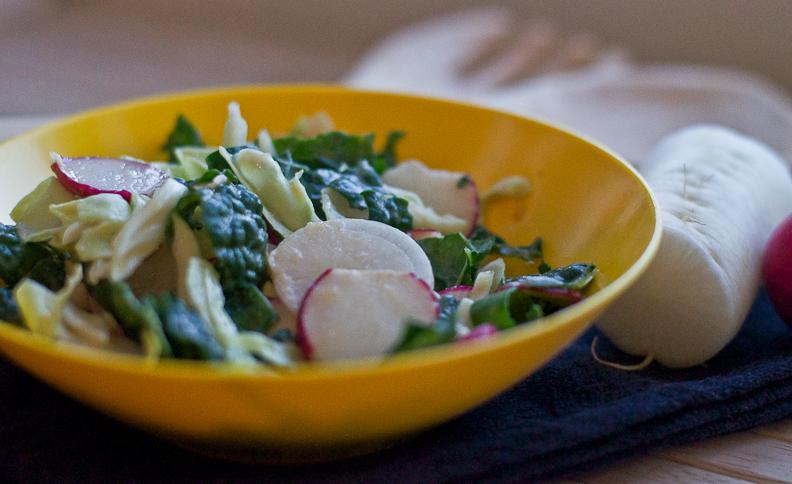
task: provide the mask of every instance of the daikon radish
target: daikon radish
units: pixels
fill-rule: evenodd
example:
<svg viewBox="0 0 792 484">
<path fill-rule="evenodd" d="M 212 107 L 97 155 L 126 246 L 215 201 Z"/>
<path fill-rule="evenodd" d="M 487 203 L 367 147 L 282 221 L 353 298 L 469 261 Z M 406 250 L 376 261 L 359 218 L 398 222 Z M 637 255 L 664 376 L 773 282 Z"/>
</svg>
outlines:
<svg viewBox="0 0 792 484">
<path fill-rule="evenodd" d="M 707 361 L 728 344 L 740 329 L 758 289 L 763 248 L 774 226 L 792 211 L 792 181 L 785 162 L 763 144 L 727 129 L 714 126 L 692 126 L 667 137 L 641 166 L 662 210 L 663 237 L 657 257 L 639 281 L 607 311 L 597 324 L 617 347 L 630 354 L 653 356 L 656 361 L 668 367 L 690 367 Z"/>
</svg>

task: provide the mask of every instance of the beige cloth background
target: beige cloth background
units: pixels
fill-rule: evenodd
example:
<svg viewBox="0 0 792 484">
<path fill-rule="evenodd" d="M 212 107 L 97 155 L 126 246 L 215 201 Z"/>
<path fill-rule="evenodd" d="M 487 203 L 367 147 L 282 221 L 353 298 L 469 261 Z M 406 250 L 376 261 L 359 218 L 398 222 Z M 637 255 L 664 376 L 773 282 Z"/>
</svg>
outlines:
<svg viewBox="0 0 792 484">
<path fill-rule="evenodd" d="M 792 2 L 785 0 L 521 0 L 493 1 L 447 0 L 424 1 L 326 0 L 196 1 L 0 0 L 0 116 L 63 113 L 120 99 L 169 90 L 237 83 L 300 81 L 331 81 L 340 79 L 373 44 L 385 34 L 420 18 L 473 5 L 509 5 L 521 17 L 546 16 L 573 30 L 588 29 L 611 42 L 627 45 L 640 59 L 706 62 L 756 69 L 792 89 L 792 43 L 788 42 L 792 19 Z"/>
</svg>

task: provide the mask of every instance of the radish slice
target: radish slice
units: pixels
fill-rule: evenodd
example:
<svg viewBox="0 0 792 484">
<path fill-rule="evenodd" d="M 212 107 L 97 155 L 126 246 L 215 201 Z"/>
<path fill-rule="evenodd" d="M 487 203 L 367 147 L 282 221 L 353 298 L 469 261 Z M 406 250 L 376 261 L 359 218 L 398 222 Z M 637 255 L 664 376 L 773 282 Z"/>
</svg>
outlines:
<svg viewBox="0 0 792 484">
<path fill-rule="evenodd" d="M 439 214 L 451 214 L 468 222 L 468 229 L 463 233 L 468 234 L 473 231 L 478 221 L 479 211 L 479 195 L 475 184 L 469 176 L 464 173 L 433 169 L 429 168 L 417 161 L 409 161 L 400 164 L 384 173 L 382 179 L 387 184 L 416 193 L 427 206 L 432 208 Z"/>
<path fill-rule="evenodd" d="M 408 235 L 417 241 L 429 238 L 439 238 L 444 237 L 442 233 L 436 230 L 427 228 L 417 228 L 409 231 Z"/>
<path fill-rule="evenodd" d="M 442 296 L 450 296 L 454 298 L 459 301 L 470 296 L 472 290 L 472 286 L 464 285 L 457 285 L 441 290 L 438 294 Z"/>
<path fill-rule="evenodd" d="M 434 277 L 431 264 L 424 250 L 410 236 L 399 230 L 393 227 L 383 223 L 362 219 L 340 219 L 328 222 L 331 226 L 336 226 L 343 230 L 348 230 L 373 235 L 381 238 L 399 247 L 407 256 L 411 260 L 412 268 L 409 272 L 413 272 L 421 279 L 425 281 L 433 288 L 434 282 Z"/>
<path fill-rule="evenodd" d="M 298 325 L 297 342 L 307 360 L 320 360 L 350 358 L 384 355 L 400 340 L 409 321 L 431 322 L 436 318 L 437 308 L 431 288 L 423 281 L 410 273 L 390 271 L 368 271 L 337 269 L 328 269 L 315 282 L 307 293 L 298 313 Z"/>
<path fill-rule="evenodd" d="M 463 336 L 459 337 L 456 341 L 465 341 L 478 340 L 485 339 L 496 334 L 498 332 L 496 327 L 490 323 L 486 323 L 479 325 Z"/>
<path fill-rule="evenodd" d="M 269 262 L 274 286 L 278 296 L 286 307 L 296 312 L 306 292 L 319 275 L 329 268 L 384 270 L 391 270 L 405 272 L 418 272 L 415 263 L 402 248 L 381 237 L 365 231 L 352 230 L 336 221 L 309 224 L 286 237 L 269 255 Z M 414 243 L 405 233 L 401 235 Z M 433 277 L 426 283 L 433 284 Z M 373 224 L 379 223 L 366 221 Z"/>
<path fill-rule="evenodd" d="M 118 194 L 128 201 L 131 199 L 132 194 L 150 195 L 160 187 L 169 176 L 163 171 L 147 163 L 133 160 L 108 158 L 63 158 L 56 153 L 52 153 L 52 169 L 60 183 L 69 191 L 78 196 L 85 197 L 102 193 Z"/>
</svg>

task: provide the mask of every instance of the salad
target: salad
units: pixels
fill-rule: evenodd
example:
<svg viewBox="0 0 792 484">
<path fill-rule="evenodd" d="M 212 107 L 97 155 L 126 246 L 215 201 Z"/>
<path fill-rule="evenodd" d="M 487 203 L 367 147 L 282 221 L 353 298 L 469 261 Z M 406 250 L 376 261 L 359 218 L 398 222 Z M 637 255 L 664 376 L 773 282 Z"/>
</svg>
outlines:
<svg viewBox="0 0 792 484">
<path fill-rule="evenodd" d="M 139 354 L 152 361 L 175 358 L 287 367 L 301 360 L 323 360 L 377 356 L 486 337 L 521 324 L 527 324 L 581 300 L 597 269 L 584 262 L 552 269 L 543 258 L 541 238 L 526 246 L 511 246 L 480 224 L 479 208 L 488 198 L 526 193 L 527 180 L 509 176 L 481 197 L 473 180 L 466 174 L 429 168 L 418 161 L 397 162 L 396 148 L 404 133 L 392 131 L 378 150 L 373 135 L 349 134 L 335 129 L 328 115 L 320 114 L 300 119 L 291 133 L 274 137 L 263 129 L 252 142 L 237 103 L 230 103 L 221 146 L 207 146 L 192 123 L 180 115 L 163 147 L 169 161 L 150 162 L 129 158 L 68 158 L 52 153 L 52 175 L 17 203 L 10 216 L 16 225 L 0 225 L 0 320 L 45 337 L 118 352 Z M 507 279 L 506 260 L 521 259 L 536 267 L 534 273 Z"/>
</svg>

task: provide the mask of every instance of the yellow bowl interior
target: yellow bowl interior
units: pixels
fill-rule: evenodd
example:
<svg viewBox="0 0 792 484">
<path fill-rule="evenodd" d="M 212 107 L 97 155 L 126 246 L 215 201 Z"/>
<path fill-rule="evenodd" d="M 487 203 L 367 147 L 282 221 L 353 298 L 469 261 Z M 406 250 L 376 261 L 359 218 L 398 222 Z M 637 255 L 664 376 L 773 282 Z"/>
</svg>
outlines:
<svg viewBox="0 0 792 484">
<path fill-rule="evenodd" d="M 48 151 L 56 151 L 65 156 L 133 156 L 151 160 L 162 159 L 161 146 L 177 115 L 183 113 L 197 125 L 208 142 L 219 142 L 228 101 L 239 101 L 252 134 L 265 127 L 274 133 L 287 132 L 299 116 L 325 110 L 341 129 L 351 132 L 376 132 L 380 141 L 389 129 L 402 129 L 408 134 L 399 148 L 400 158 L 419 158 L 432 167 L 469 172 L 481 191 L 505 175 L 525 175 L 533 188 L 528 198 L 494 203 L 484 213 L 487 226 L 513 244 L 528 243 L 537 235 L 544 237 L 546 258 L 553 266 L 584 260 L 598 265 L 597 290 L 586 300 L 537 323 L 515 328 L 488 340 L 419 351 L 390 358 L 303 365 L 286 375 L 263 369 L 254 371 L 186 361 L 165 361 L 152 366 L 136 358 L 54 343 L 6 324 L 0 325 L 0 349 L 9 359 L 65 393 L 119 419 L 161 435 L 216 445 L 291 448 L 342 446 L 396 438 L 451 418 L 493 397 L 539 368 L 587 328 L 598 314 L 636 279 L 653 257 L 660 239 L 659 215 L 650 191 L 633 169 L 609 152 L 569 132 L 524 118 L 469 105 L 417 97 L 316 86 L 276 86 L 227 88 L 153 97 L 95 110 L 37 129 L 0 145 L 0 213 L 4 221 L 16 201 L 50 173 Z"/>
</svg>

